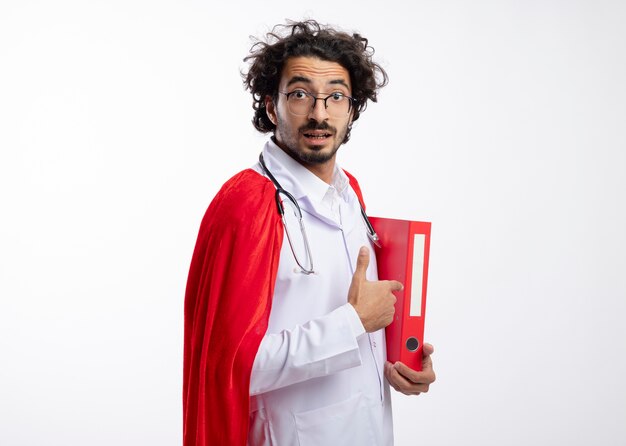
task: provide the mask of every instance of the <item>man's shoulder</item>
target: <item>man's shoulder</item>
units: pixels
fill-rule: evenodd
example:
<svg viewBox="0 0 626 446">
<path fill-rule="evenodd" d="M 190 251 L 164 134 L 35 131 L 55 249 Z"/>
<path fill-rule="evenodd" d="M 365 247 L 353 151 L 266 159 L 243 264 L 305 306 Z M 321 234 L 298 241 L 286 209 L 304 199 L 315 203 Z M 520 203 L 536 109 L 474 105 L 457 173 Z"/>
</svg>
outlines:
<svg viewBox="0 0 626 446">
<path fill-rule="evenodd" d="M 245 195 L 263 188 L 266 184 L 270 183 L 270 180 L 251 168 L 248 168 L 234 175 L 225 182 L 216 196 L 216 198 L 221 195 L 228 196 L 232 196 Z"/>
<path fill-rule="evenodd" d="M 361 189 L 359 184 L 356 178 L 350 173 L 346 170 L 342 169 L 348 178 L 349 182 L 350 185 L 356 194 L 359 201 L 362 207 L 365 209 L 365 206 L 363 197 Z"/>
<path fill-rule="evenodd" d="M 205 219 L 211 216 L 219 215 L 221 222 L 228 224 L 235 224 L 247 221 L 254 218 L 261 211 L 269 206 L 275 206 L 274 199 L 275 189 L 271 181 L 252 169 L 245 169 L 235 175 L 225 182 L 214 198 L 209 206 Z"/>
<path fill-rule="evenodd" d="M 346 174 L 351 185 L 356 185 L 358 188 L 359 186 L 357 179 L 349 172 L 345 169 L 344 168 L 340 169 Z"/>
</svg>

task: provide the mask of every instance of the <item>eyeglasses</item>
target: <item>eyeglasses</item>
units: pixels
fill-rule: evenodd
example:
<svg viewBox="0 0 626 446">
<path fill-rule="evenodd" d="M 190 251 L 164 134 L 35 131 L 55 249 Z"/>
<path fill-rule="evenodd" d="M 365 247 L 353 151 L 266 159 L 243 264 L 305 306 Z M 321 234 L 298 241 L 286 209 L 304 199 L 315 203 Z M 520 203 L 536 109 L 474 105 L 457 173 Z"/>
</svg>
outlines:
<svg viewBox="0 0 626 446">
<path fill-rule="evenodd" d="M 289 92 L 279 92 L 286 96 L 288 108 L 292 114 L 300 116 L 306 116 L 313 110 L 318 100 L 323 101 L 326 110 L 329 116 L 337 118 L 345 117 L 351 110 L 354 99 L 351 97 L 339 92 L 332 93 L 328 96 L 319 98 L 312 94 L 300 89 Z"/>
</svg>

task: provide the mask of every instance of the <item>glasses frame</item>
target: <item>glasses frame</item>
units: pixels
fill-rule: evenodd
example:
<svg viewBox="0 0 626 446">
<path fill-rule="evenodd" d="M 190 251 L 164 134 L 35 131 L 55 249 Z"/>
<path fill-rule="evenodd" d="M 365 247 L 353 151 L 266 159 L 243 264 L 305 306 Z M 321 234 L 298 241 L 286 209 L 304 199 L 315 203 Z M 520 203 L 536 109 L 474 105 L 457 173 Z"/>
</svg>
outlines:
<svg viewBox="0 0 626 446">
<path fill-rule="evenodd" d="M 331 116 L 339 118 L 349 115 L 354 105 L 355 99 L 352 97 L 340 92 L 336 92 L 332 93 L 325 97 L 318 97 L 313 94 L 301 89 L 297 89 L 290 92 L 279 92 L 280 94 L 284 94 L 287 99 L 287 104 L 289 112 L 297 116 L 306 116 L 313 110 L 314 110 L 318 100 L 324 101 L 325 110 L 328 110 L 328 106 L 327 101 L 333 96 L 338 94 L 343 97 L 348 99 L 348 109 L 345 115 L 337 115 L 339 116 L 331 115 Z M 292 111 L 289 102 L 289 97 L 296 93 L 302 93 L 309 97 L 313 99 L 313 103 L 311 107 L 307 113 L 303 114 L 299 114 Z"/>
</svg>

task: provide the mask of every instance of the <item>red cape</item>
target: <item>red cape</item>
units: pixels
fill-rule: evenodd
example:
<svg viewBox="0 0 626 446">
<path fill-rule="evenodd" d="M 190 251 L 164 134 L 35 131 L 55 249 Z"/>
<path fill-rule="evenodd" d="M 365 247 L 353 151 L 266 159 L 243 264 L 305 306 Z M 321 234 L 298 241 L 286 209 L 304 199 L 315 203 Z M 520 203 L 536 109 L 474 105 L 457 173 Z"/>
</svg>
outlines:
<svg viewBox="0 0 626 446">
<path fill-rule="evenodd" d="M 249 412 L 249 389 L 251 369 L 260 343 L 267 329 L 284 230 L 274 200 L 275 188 L 269 179 L 248 168 L 227 181 L 211 203 L 202 221 L 189 272 L 185 298 L 185 323 L 183 389 L 183 446 L 203 446 L 214 445 L 245 446 L 247 441 Z M 361 192 L 356 179 L 346 172 L 359 199 L 363 203 Z"/>
</svg>

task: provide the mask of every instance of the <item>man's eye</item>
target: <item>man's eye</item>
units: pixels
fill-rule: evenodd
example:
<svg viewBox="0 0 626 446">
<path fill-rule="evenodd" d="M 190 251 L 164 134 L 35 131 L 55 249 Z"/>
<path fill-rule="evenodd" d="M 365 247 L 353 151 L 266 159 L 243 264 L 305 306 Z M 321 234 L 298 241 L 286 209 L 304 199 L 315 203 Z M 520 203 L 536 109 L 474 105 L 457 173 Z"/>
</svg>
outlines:
<svg viewBox="0 0 626 446">
<path fill-rule="evenodd" d="M 334 93 L 331 95 L 331 99 L 334 101 L 341 101 L 344 97 L 345 96 L 341 93 Z"/>
<path fill-rule="evenodd" d="M 300 99 L 298 100 L 306 99 L 307 95 L 304 91 L 300 90 L 295 90 L 295 91 L 291 93 L 291 97 L 292 97 L 295 99 Z"/>
</svg>

